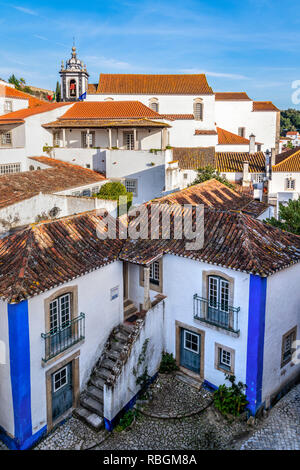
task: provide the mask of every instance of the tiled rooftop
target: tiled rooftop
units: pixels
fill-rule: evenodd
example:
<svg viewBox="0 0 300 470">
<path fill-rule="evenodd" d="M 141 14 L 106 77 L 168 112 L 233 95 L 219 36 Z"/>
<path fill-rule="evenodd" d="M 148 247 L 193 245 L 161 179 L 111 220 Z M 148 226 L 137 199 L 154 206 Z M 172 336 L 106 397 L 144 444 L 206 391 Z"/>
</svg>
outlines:
<svg viewBox="0 0 300 470">
<path fill-rule="evenodd" d="M 218 127 L 217 126 L 218 140 L 218 144 L 221 145 L 249 145 L 250 141 L 246 138 L 233 133 Z"/>
<path fill-rule="evenodd" d="M 34 160 L 50 166 L 49 168 L 0 176 L 0 209 L 16 203 L 30 198 L 40 193 L 51 193 L 65 190 L 103 181 L 106 177 L 92 170 L 68 163 L 46 157 L 33 157 Z"/>
<path fill-rule="evenodd" d="M 257 201 L 250 197 L 234 190 L 215 179 L 211 179 L 202 183 L 191 186 L 187 188 L 167 195 L 161 198 L 156 199 L 152 202 L 175 204 L 190 204 L 194 205 L 203 204 L 208 207 L 212 207 L 216 209 L 235 211 L 240 211 L 256 217 L 260 215 L 267 209 L 268 205 L 259 201 Z"/>
<path fill-rule="evenodd" d="M 4 97 L 3 96 L 7 98 L 18 99 L 28 100 L 28 104 L 30 108 L 44 104 L 46 104 L 44 100 L 39 99 L 33 95 L 26 93 L 23 92 L 12 87 L 3 85 L 0 84 L 0 97 Z"/>
<path fill-rule="evenodd" d="M 215 100 L 218 101 L 251 101 L 251 100 L 248 95 L 244 92 L 216 92 L 215 95 Z"/>
<path fill-rule="evenodd" d="M 249 164 L 249 173 L 265 173 L 265 156 L 263 152 L 257 152 L 253 154 L 249 154 L 248 152 L 216 152 L 216 167 L 219 172 L 232 172 L 243 173 L 243 162 L 248 160 Z"/>
<path fill-rule="evenodd" d="M 70 105 L 70 103 L 59 102 L 61 103 L 45 103 L 41 105 L 30 108 L 23 109 L 13 112 L 6 114 L 0 116 L 0 124 L 9 123 L 12 121 L 18 122 L 17 121 L 23 122 L 25 118 L 38 114 L 54 110 L 61 107 Z"/>
<path fill-rule="evenodd" d="M 186 74 L 168 75 L 122 74 L 100 74 L 99 83 L 97 93 L 108 94 L 156 94 L 160 95 L 169 94 L 185 94 L 189 95 L 208 94 L 213 94 L 212 88 L 208 85 L 206 77 L 204 74 Z"/>
<path fill-rule="evenodd" d="M 217 131 L 215 130 L 195 130 L 195 135 L 217 135 Z"/>
<path fill-rule="evenodd" d="M 169 239 L 147 240 L 100 240 L 96 230 L 102 230 L 97 223 L 103 218 L 94 211 L 34 225 L 26 229 L 14 233 L 0 240 L 0 298 L 11 303 L 21 301 L 61 285 L 102 267 L 119 259 L 138 264 L 146 265 L 164 254 L 168 254 L 187 258 L 262 276 L 270 275 L 300 261 L 300 237 L 273 227 L 244 214 L 216 210 L 205 208 L 204 215 L 204 244 L 201 250 L 186 250 L 186 239 L 178 240 Z M 163 210 L 175 213 L 181 213 L 183 209 L 180 205 L 171 207 L 165 204 Z M 152 207 L 149 203 L 146 207 L 146 223 Z M 195 207 L 192 212 L 195 221 Z"/>
<path fill-rule="evenodd" d="M 275 172 L 300 172 L 300 151 L 299 147 L 295 149 L 294 149 L 290 152 L 288 151 L 283 153 L 276 156 L 276 165 L 272 167 L 272 171 Z"/>
<path fill-rule="evenodd" d="M 145 105 L 138 101 L 101 101 L 91 102 L 88 101 L 84 102 L 76 102 L 65 114 L 60 117 L 60 120 L 87 119 L 116 119 L 139 118 L 144 118 L 157 119 L 162 117 L 160 115 Z"/>
<path fill-rule="evenodd" d="M 254 112 L 259 111 L 281 111 L 270 101 L 254 101 L 253 104 L 253 110 Z"/>
<path fill-rule="evenodd" d="M 147 127 L 145 128 L 154 127 L 158 128 L 167 127 L 171 127 L 170 125 L 164 122 L 160 121 L 154 121 L 146 118 L 144 119 L 110 119 L 112 120 L 104 119 L 67 119 L 59 120 L 49 123 L 43 125 L 44 128 L 54 129 L 59 128 L 109 128 L 115 127 L 119 128 L 128 127 Z"/>
<path fill-rule="evenodd" d="M 173 147 L 173 161 L 178 161 L 179 168 L 183 170 L 191 169 L 192 170 L 209 165 L 215 166 L 215 147 L 195 147 L 187 148 L 177 147 Z"/>
</svg>

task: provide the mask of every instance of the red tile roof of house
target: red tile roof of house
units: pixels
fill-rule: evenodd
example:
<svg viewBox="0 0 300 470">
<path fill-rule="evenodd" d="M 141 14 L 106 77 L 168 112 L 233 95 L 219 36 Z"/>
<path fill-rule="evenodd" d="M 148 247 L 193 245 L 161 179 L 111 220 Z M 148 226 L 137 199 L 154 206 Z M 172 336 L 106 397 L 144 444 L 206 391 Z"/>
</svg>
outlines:
<svg viewBox="0 0 300 470">
<path fill-rule="evenodd" d="M 97 235 L 101 218 L 96 212 L 92 212 L 60 219 L 50 222 L 41 223 L 13 234 L 0 240 L 0 297 L 11 303 L 17 303 L 94 271 L 117 260 L 122 244 L 121 240 L 101 240 Z"/>
<path fill-rule="evenodd" d="M 268 207 L 268 205 L 262 202 L 254 200 L 254 199 L 223 184 L 215 179 L 211 179 L 202 183 L 194 185 L 182 190 L 174 192 L 163 197 L 153 200 L 152 202 L 175 204 L 189 204 L 196 205 L 203 204 L 208 207 L 212 207 L 216 209 L 235 211 L 239 211 L 257 217 L 263 213 Z"/>
<path fill-rule="evenodd" d="M 251 100 L 248 95 L 244 92 L 216 92 L 215 95 L 215 100 L 218 101 L 251 101 Z"/>
<path fill-rule="evenodd" d="M 44 100 L 39 99 L 31 94 L 25 93 L 12 87 L 3 85 L 0 84 L 0 97 L 3 96 L 8 98 L 19 99 L 28 100 L 28 104 L 30 108 L 44 104 L 46 104 Z"/>
<path fill-rule="evenodd" d="M 96 94 L 97 92 L 97 90 L 98 84 L 88 84 L 88 88 L 87 93 L 90 94 Z"/>
<path fill-rule="evenodd" d="M 272 167 L 272 171 L 275 172 L 300 172 L 300 150 L 298 146 L 297 148 L 290 151 L 285 152 L 276 156 L 276 165 Z M 286 155 L 286 158 L 283 157 Z"/>
<path fill-rule="evenodd" d="M 187 250 L 186 245 L 187 239 L 173 239 L 174 225 L 172 221 L 170 239 L 162 239 L 160 225 L 159 229 L 159 240 L 130 239 L 126 240 L 112 239 L 100 239 L 98 233 L 104 228 L 98 225 L 103 218 L 94 211 L 38 224 L 16 232 L 0 240 L 0 298 L 11 303 L 16 303 L 37 295 L 92 272 L 119 259 L 137 264 L 148 265 L 154 260 L 166 254 L 183 257 L 210 264 L 265 277 L 300 262 L 300 237 L 273 227 L 244 214 L 204 208 L 204 243 L 201 249 Z M 185 208 L 180 205 L 170 206 L 162 203 L 162 210 L 169 214 L 182 216 L 183 211 L 189 211 L 195 223 L 195 208 Z M 145 224 L 151 219 L 151 209 L 153 204 L 146 205 Z M 140 222 L 140 218 L 133 223 L 137 226 Z"/>
<path fill-rule="evenodd" d="M 69 119 L 114 119 L 137 118 L 142 118 L 161 119 L 160 114 L 154 111 L 145 105 L 138 101 L 101 101 L 91 102 L 87 101 L 85 102 L 79 102 L 74 104 L 64 115 L 60 117 L 60 120 Z"/>
<path fill-rule="evenodd" d="M 97 183 L 106 179 L 103 175 L 92 170 L 84 168 L 80 166 L 42 156 L 40 157 L 32 157 L 32 159 L 44 164 L 49 165 L 49 168 L 0 176 L 0 209 L 30 198 L 42 192 L 47 193 L 57 192 L 79 187 L 90 184 Z"/>
<path fill-rule="evenodd" d="M 182 94 L 190 95 L 213 94 L 212 88 L 208 85 L 206 77 L 204 74 L 188 74 L 166 75 L 132 74 L 101 74 L 97 91 L 97 93 L 108 94 L 156 94 L 160 95 L 171 94 L 171 95 Z"/>
<path fill-rule="evenodd" d="M 215 130 L 195 130 L 195 135 L 217 135 L 217 131 Z"/>
<path fill-rule="evenodd" d="M 230 172 L 239 173 L 243 173 L 243 162 L 248 161 L 249 163 L 249 173 L 265 173 L 265 156 L 263 152 L 257 152 L 253 154 L 249 154 L 248 152 L 216 152 L 216 168 L 219 172 L 224 173 Z"/>
<path fill-rule="evenodd" d="M 187 148 L 177 147 L 173 147 L 173 160 L 178 162 L 179 168 L 183 170 L 196 169 L 210 165 L 215 166 L 215 147 L 195 147 Z"/>
<path fill-rule="evenodd" d="M 64 106 L 70 105 L 72 103 L 66 103 L 62 102 L 64 103 L 45 103 L 39 106 L 36 106 L 32 108 L 29 108 L 23 109 L 3 115 L 0 116 L 0 124 L 4 123 L 8 123 L 11 121 L 17 121 L 21 122 L 28 117 L 46 112 L 48 112 Z"/>
<path fill-rule="evenodd" d="M 192 114 L 162 114 L 161 116 L 166 119 L 175 120 L 194 120 L 194 115 Z"/>
<path fill-rule="evenodd" d="M 218 139 L 218 144 L 221 145 L 249 145 L 250 141 L 246 138 L 233 133 L 221 128 L 217 127 Z M 258 144 L 257 141 L 256 144 Z"/>
<path fill-rule="evenodd" d="M 210 264 L 265 277 L 296 263 L 300 262 L 300 236 L 286 232 L 253 218 L 245 214 L 226 211 L 219 211 L 208 207 L 204 207 L 204 243 L 202 249 L 187 250 L 186 245 L 187 239 L 173 239 L 174 227 L 174 217 L 179 216 L 181 221 L 183 213 L 192 212 L 193 223 L 197 222 L 195 208 L 187 208 L 178 204 L 173 206 L 163 203 L 160 207 L 162 212 L 173 215 L 171 219 L 171 239 L 166 240 L 162 239 L 161 222 L 157 228 L 160 239 L 156 240 L 143 239 L 126 241 L 120 255 L 120 259 L 136 264 L 147 265 L 165 254 L 183 257 Z M 153 203 L 147 205 L 148 213 L 145 214 L 145 220 L 140 218 L 134 221 L 136 226 L 140 224 L 146 226 L 148 219 L 151 220 L 151 210 Z M 161 216 L 160 221 L 165 220 Z M 151 227 L 148 223 L 150 233 Z"/>
<path fill-rule="evenodd" d="M 254 112 L 265 111 L 281 111 L 270 101 L 254 101 L 253 104 L 253 110 Z"/>
<path fill-rule="evenodd" d="M 286 133 L 286 136 L 293 135 L 298 135 L 298 132 L 296 131 L 290 131 Z"/>
</svg>

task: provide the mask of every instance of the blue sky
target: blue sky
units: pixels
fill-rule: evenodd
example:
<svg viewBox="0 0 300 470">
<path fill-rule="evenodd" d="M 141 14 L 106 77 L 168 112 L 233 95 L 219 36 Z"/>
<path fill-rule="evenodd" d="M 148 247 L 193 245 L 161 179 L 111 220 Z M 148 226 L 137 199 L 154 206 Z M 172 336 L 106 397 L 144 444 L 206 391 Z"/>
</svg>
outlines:
<svg viewBox="0 0 300 470">
<path fill-rule="evenodd" d="M 54 1 L 47 2 L 24 0 L 24 2 L 0 2 L 0 77 L 7 79 L 11 73 L 24 78 L 28 84 L 53 89 L 57 81 L 61 60 L 69 58 L 74 35 L 80 59 L 86 62 L 91 82 L 98 82 L 99 72 L 124 73 L 191 73 L 206 72 L 209 83 L 215 91 L 246 91 L 254 100 L 271 100 L 281 108 L 296 107 L 291 101 L 292 90 L 291 85 L 294 80 L 300 79 L 300 72 L 298 64 L 300 37 L 300 18 L 298 14 L 299 2 L 295 0 L 287 0 L 283 3 L 278 0 L 204 0 L 160 0 L 119 0 L 86 2 L 74 0 L 68 2 Z"/>
</svg>

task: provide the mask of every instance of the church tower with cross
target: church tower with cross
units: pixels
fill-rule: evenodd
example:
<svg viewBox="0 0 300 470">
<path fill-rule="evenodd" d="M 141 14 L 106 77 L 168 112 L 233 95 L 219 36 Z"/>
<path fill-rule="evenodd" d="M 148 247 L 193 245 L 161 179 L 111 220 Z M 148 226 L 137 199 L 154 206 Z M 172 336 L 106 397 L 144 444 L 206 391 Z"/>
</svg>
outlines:
<svg viewBox="0 0 300 470">
<path fill-rule="evenodd" d="M 65 64 L 63 60 L 62 63 L 60 72 L 61 79 L 61 97 L 62 101 L 69 102 L 77 101 L 81 95 L 87 92 L 88 86 L 88 79 L 89 75 L 87 71 L 86 66 L 83 62 L 78 59 L 77 56 L 75 44 L 73 44 L 71 57 Z"/>
</svg>

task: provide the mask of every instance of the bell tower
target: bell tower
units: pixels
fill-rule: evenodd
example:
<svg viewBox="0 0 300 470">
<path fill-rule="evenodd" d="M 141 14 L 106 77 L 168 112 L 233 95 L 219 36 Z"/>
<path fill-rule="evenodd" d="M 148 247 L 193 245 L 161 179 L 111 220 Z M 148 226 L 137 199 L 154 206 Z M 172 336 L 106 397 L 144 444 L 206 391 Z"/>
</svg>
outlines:
<svg viewBox="0 0 300 470">
<path fill-rule="evenodd" d="M 89 75 L 86 68 L 85 64 L 77 58 L 76 48 L 73 44 L 71 58 L 64 63 L 62 60 L 61 69 L 59 73 L 61 77 L 61 85 L 62 101 L 69 102 L 77 101 L 79 97 L 87 91 L 88 87 L 88 79 Z"/>
</svg>

